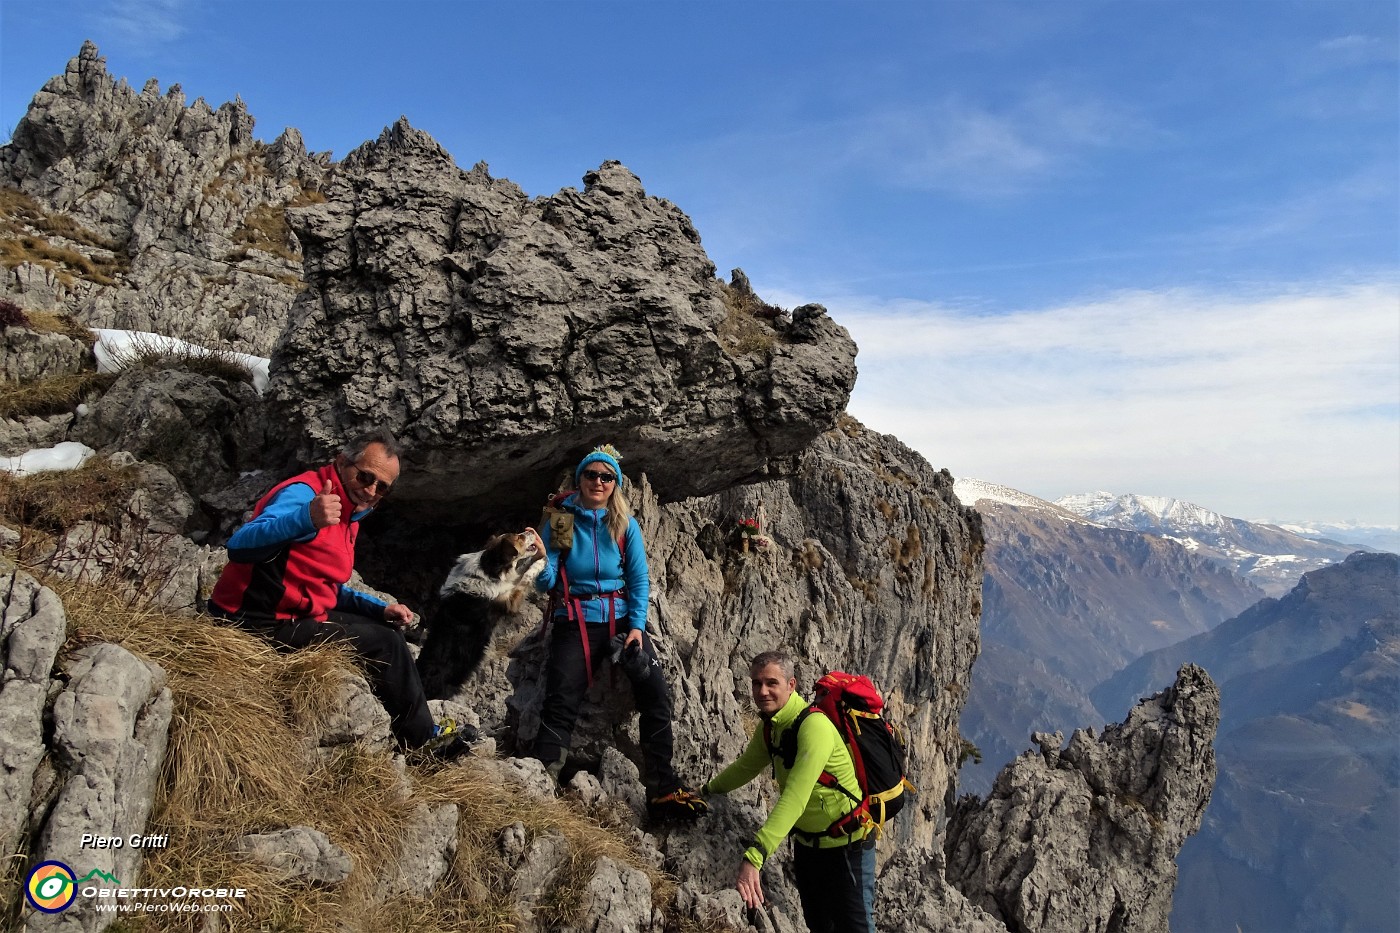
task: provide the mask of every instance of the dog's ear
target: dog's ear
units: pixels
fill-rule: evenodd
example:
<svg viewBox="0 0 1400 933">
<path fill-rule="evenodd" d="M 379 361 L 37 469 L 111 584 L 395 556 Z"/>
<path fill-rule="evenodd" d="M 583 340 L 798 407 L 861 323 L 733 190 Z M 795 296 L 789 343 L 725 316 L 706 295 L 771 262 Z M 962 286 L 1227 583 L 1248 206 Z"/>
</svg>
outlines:
<svg viewBox="0 0 1400 933">
<path fill-rule="evenodd" d="M 483 573 L 493 579 L 499 579 L 511 565 L 517 556 L 519 548 L 512 535 L 497 535 L 489 539 L 481 556 L 480 565 Z"/>
</svg>

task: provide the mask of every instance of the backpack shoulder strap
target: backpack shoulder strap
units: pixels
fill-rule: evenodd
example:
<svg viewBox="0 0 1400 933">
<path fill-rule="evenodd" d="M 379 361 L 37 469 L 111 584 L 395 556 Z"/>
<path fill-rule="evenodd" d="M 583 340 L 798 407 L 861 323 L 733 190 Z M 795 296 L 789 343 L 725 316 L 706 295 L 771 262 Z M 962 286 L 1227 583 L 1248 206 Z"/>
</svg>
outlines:
<svg viewBox="0 0 1400 933">
<path fill-rule="evenodd" d="M 810 705 L 799 712 L 792 723 L 785 729 L 779 742 L 775 745 L 772 739 L 772 721 L 764 720 L 764 738 L 773 766 L 773 774 L 776 779 L 776 762 L 782 759 L 785 769 L 791 769 L 796 761 L 798 746 L 798 734 L 803 723 L 810 714 L 818 710 Z"/>
</svg>

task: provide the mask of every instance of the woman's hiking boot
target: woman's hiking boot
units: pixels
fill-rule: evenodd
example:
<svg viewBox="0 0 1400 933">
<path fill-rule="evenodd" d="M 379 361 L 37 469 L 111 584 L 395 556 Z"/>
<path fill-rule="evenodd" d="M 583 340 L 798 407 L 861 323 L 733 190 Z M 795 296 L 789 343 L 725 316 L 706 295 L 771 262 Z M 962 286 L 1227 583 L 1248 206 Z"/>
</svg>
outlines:
<svg viewBox="0 0 1400 933">
<path fill-rule="evenodd" d="M 433 736 L 423 745 L 411 752 L 410 759 L 420 762 L 434 761 L 444 763 L 454 760 L 469 751 L 480 738 L 478 730 L 468 724 L 458 724 L 455 720 L 448 718 L 435 724 Z"/>
<path fill-rule="evenodd" d="M 682 786 L 666 794 L 650 798 L 647 807 L 649 817 L 654 820 L 695 820 L 708 812 L 708 804 L 701 796 Z"/>
</svg>

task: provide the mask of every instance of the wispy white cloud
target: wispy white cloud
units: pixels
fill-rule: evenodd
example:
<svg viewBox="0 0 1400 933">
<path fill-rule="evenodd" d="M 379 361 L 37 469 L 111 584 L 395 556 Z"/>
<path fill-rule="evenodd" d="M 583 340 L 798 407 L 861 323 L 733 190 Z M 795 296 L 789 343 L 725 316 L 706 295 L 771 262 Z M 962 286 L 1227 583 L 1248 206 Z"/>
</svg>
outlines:
<svg viewBox="0 0 1400 933">
<path fill-rule="evenodd" d="M 1381 61 L 1395 61 L 1400 58 L 1400 49 L 1396 48 L 1394 42 L 1375 36 L 1359 34 L 1349 34 L 1331 38 L 1320 42 L 1318 47 L 1326 58 L 1347 65 Z"/>
<path fill-rule="evenodd" d="M 1241 517 L 1400 520 L 1400 287 L 1387 283 L 1241 297 L 1186 291 L 1125 294 L 1097 302 L 985 317 L 920 303 L 874 305 L 855 301 L 831 301 L 833 316 L 850 329 L 860 348 L 860 377 L 850 409 L 877 430 L 896 434 L 939 466 L 1048 497 L 1092 489 L 1180 496 Z"/>
<path fill-rule="evenodd" d="M 845 158 L 855 167 L 883 175 L 894 185 L 976 198 L 1008 196 L 1068 171 L 1081 162 L 1089 151 L 1102 148 L 1140 145 L 1143 139 L 1161 135 L 1139 116 L 1094 97 L 1076 96 L 1043 84 L 1001 107 L 951 94 L 935 104 L 878 107 L 838 127 L 831 137 L 846 140 Z"/>
<path fill-rule="evenodd" d="M 1362 237 L 1394 239 L 1396 224 L 1393 206 L 1400 191 L 1393 163 L 1374 162 L 1335 179 L 1316 177 L 1299 184 L 1298 191 L 1268 199 L 1245 200 L 1219 209 L 1217 223 L 1163 239 L 1164 248 L 1215 251 L 1255 248 L 1269 244 L 1311 242 Z"/>
<path fill-rule="evenodd" d="M 110 0 L 100 18 L 102 25 L 120 39 L 140 48 L 149 48 L 180 40 L 187 32 L 190 0 Z"/>
</svg>

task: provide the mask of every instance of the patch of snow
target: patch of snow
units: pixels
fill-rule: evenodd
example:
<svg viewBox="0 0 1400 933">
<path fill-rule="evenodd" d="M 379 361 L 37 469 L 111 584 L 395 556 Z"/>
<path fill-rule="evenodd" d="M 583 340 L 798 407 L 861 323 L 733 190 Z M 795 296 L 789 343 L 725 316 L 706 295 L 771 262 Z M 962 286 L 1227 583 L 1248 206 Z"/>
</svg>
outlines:
<svg viewBox="0 0 1400 933">
<path fill-rule="evenodd" d="M 75 469 L 96 453 L 92 448 L 78 442 L 66 441 L 49 448 L 33 449 L 17 456 L 0 458 L 0 470 L 20 476 L 25 476 L 41 472 Z"/>
<path fill-rule="evenodd" d="M 980 500 L 989 500 L 1017 506 L 1039 507 L 1051 505 L 1046 501 L 1003 485 L 970 478 L 957 478 L 954 484 L 954 493 L 964 506 L 971 506 Z"/>
<path fill-rule="evenodd" d="M 1087 524 L 1094 523 L 1051 502 L 1003 485 L 972 478 L 956 478 L 954 485 L 954 492 L 960 503 L 966 506 L 974 507 L 980 502 L 995 502 L 1022 508 L 1034 509 L 1054 513 L 1064 520 Z"/>
<path fill-rule="evenodd" d="M 196 355 L 213 355 L 217 352 L 178 339 L 151 333 L 112 329 L 91 329 L 98 341 L 93 349 L 100 373 L 119 373 L 132 359 L 149 350 Z M 270 359 L 232 351 L 219 351 L 247 366 L 252 375 L 254 389 L 261 395 L 268 388 Z"/>
</svg>

